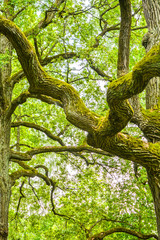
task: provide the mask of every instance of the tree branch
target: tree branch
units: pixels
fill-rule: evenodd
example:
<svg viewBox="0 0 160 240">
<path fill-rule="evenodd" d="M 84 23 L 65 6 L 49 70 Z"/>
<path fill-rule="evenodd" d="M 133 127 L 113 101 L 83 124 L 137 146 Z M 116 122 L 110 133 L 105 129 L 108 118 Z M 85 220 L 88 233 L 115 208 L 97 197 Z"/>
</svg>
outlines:
<svg viewBox="0 0 160 240">
<path fill-rule="evenodd" d="M 30 92 L 26 91 L 22 93 L 16 98 L 11 102 L 11 104 L 7 110 L 7 116 L 10 117 L 19 105 L 23 104 L 29 97 L 32 98 L 40 99 L 40 100 L 49 104 L 52 104 L 57 105 L 61 107 L 62 107 L 62 105 L 61 101 L 60 101 L 56 99 L 54 99 L 51 97 L 40 94 L 31 94 Z"/>
<path fill-rule="evenodd" d="M 17 97 L 17 98 L 13 100 L 11 104 L 7 110 L 7 116 L 10 117 L 18 106 L 19 105 L 24 103 L 25 101 L 26 103 L 27 98 L 28 98 L 32 95 L 27 91 L 24 92 Z"/>
<path fill-rule="evenodd" d="M 10 160 L 12 161 L 16 160 L 23 161 L 30 161 L 32 158 L 32 156 L 27 154 L 13 151 L 11 151 Z"/>
<path fill-rule="evenodd" d="M 67 120 L 77 127 L 90 133 L 89 134 L 88 143 L 93 146 L 125 158 L 139 162 L 146 166 L 146 162 L 151 164 L 153 167 L 153 161 L 155 160 L 159 161 L 159 157 L 154 149 L 150 149 L 151 145 L 137 139 L 121 134 L 116 134 L 124 128 L 133 115 L 133 111 L 127 100 L 125 100 L 143 91 L 151 78 L 155 76 L 160 76 L 160 45 L 154 46 L 139 63 L 137 63 L 132 72 L 110 83 L 108 88 L 107 99 L 110 109 L 105 118 L 98 115 L 90 111 L 85 105 L 76 90 L 68 84 L 60 80 L 50 77 L 43 69 L 39 62 L 35 52 L 32 46 L 25 36 L 15 24 L 8 20 L 0 16 L 0 32 L 7 36 L 7 37 L 12 43 L 18 55 L 19 60 L 30 85 L 30 92 L 33 94 L 41 94 L 49 96 L 62 102 L 64 111 L 66 115 Z M 153 160 L 144 157 L 150 153 L 153 153 Z M 154 145 L 155 149 L 159 150 L 157 145 Z M 137 152 L 137 143 L 140 146 Z M 127 144 L 127 139 L 131 145 Z"/>
<path fill-rule="evenodd" d="M 42 132 L 51 139 L 60 143 L 61 146 L 64 146 L 64 144 L 60 137 L 54 135 L 47 129 L 34 123 L 19 121 L 20 122 L 15 122 L 11 124 L 11 127 L 15 128 L 16 127 L 20 126 L 24 126 L 28 128 L 33 128 Z"/>
<path fill-rule="evenodd" d="M 14 21 L 14 20 L 21 12 L 25 10 L 28 5 L 25 6 L 15 13 L 16 14 L 12 17 L 12 21 Z"/>
<path fill-rule="evenodd" d="M 17 206 L 16 213 L 14 218 L 16 218 L 18 214 L 21 202 L 22 198 L 25 198 L 25 196 L 22 191 L 23 187 L 25 183 L 25 181 L 23 181 L 20 187 L 20 195 L 21 193 Z"/>
<path fill-rule="evenodd" d="M 99 233 L 100 234 L 96 234 L 88 238 L 88 240 L 102 240 L 107 236 L 117 232 L 123 232 L 128 234 L 139 238 L 140 239 L 148 239 L 153 238 L 158 239 L 158 236 L 154 234 L 144 235 L 146 234 L 139 233 L 133 230 L 128 229 L 123 227 L 115 227 L 117 228 L 113 228 L 107 231 Z"/>
<path fill-rule="evenodd" d="M 39 34 L 39 32 L 50 24 L 51 24 L 53 19 L 55 16 L 58 9 L 65 0 L 56 0 L 55 2 L 50 9 L 48 9 L 45 13 L 45 18 L 38 23 L 35 27 L 29 30 L 24 34 L 27 36 L 33 35 L 35 36 Z"/>
<path fill-rule="evenodd" d="M 31 167 L 23 162 L 16 160 L 12 160 L 12 161 L 17 163 L 25 170 L 20 170 L 16 171 L 11 174 L 10 175 L 12 182 L 12 184 L 14 184 L 16 180 L 22 177 L 22 176 L 24 177 L 28 176 L 26 177 L 36 177 L 36 176 L 42 179 L 46 182 L 47 185 L 55 186 L 55 182 L 47 176 L 40 173 L 36 170 L 36 168 Z"/>
<path fill-rule="evenodd" d="M 91 152 L 98 154 L 109 156 L 114 156 L 107 152 L 100 149 L 95 148 L 85 145 L 87 146 L 81 145 L 83 146 L 75 146 L 77 147 L 69 146 L 63 146 L 57 147 L 52 146 L 37 148 L 30 150 L 25 153 L 21 153 L 13 151 L 11 151 L 11 155 L 10 157 L 11 161 L 17 160 L 22 161 L 30 161 L 34 155 L 37 155 L 43 153 L 48 153 L 53 152 L 58 153 L 65 152 L 69 152 L 74 154 L 75 153 L 79 153 L 78 156 L 81 157 L 80 153 L 82 152 L 86 152 L 90 153 Z"/>
<path fill-rule="evenodd" d="M 55 189 L 54 185 L 51 190 L 51 196 L 50 194 L 51 198 L 52 211 L 54 214 L 55 215 L 62 217 L 63 217 L 69 220 L 72 219 L 73 221 L 75 220 L 70 217 L 66 215 L 59 213 L 55 210 L 55 205 L 53 199 L 53 193 Z"/>
</svg>

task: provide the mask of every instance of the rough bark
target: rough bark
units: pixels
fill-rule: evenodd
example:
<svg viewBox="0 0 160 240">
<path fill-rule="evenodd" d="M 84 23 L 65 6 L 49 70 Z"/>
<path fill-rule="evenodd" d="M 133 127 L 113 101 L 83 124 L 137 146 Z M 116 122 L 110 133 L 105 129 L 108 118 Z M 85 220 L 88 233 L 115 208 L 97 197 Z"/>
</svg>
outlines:
<svg viewBox="0 0 160 240">
<path fill-rule="evenodd" d="M 148 181 L 152 194 L 154 202 L 156 217 L 157 223 L 158 239 L 160 239 L 160 177 L 158 173 L 159 172 L 152 172 L 149 168 L 147 172 L 148 174 Z"/>
<path fill-rule="evenodd" d="M 4 62 L 1 62 L 0 71 L 0 140 L 0 195 L 0 240 L 6 240 L 8 236 L 8 219 L 9 205 L 11 190 L 11 181 L 9 175 L 9 171 L 10 149 L 10 138 L 11 118 L 7 117 L 7 110 L 11 103 L 12 92 L 12 88 L 9 80 L 12 70 L 11 66 L 12 46 L 8 39 L 4 35 L 0 34 L 0 53 L 4 58 Z M 6 8 L 6 17 L 10 17 L 13 12 L 13 6 L 10 1 L 3 1 Z"/>
<path fill-rule="evenodd" d="M 11 101 L 11 89 L 10 84 L 8 80 L 11 72 L 11 62 L 9 58 L 11 56 L 10 55 L 6 56 L 7 59 L 5 64 L 0 69 L 0 124 L 0 134 L 1 138 L 0 145 L 0 240 L 6 240 L 8 235 L 8 216 L 9 202 L 10 196 L 11 184 L 8 171 L 9 167 L 10 151 L 10 121 L 11 120 L 6 117 L 6 110 L 8 107 Z M 2 54 L 6 54 L 6 52 L 11 53 L 11 45 L 4 35 L 0 35 L 0 53 Z"/>
<path fill-rule="evenodd" d="M 11 184 L 8 172 L 10 155 L 9 145 L 10 133 L 10 123 L 5 117 L 1 111 L 0 122 L 0 134 L 1 138 L 0 149 L 0 240 L 4 240 L 7 239 L 8 233 L 8 213 L 10 196 Z"/>
<path fill-rule="evenodd" d="M 19 60 L 30 84 L 30 92 L 38 94 L 44 94 L 52 97 L 62 102 L 62 105 L 66 114 L 67 119 L 76 126 L 88 132 L 92 135 L 92 144 L 104 149 L 109 149 L 113 154 L 114 152 L 110 145 L 112 143 L 117 144 L 117 148 L 115 148 L 115 154 L 119 154 L 125 158 L 138 160 L 137 156 L 132 157 L 130 151 L 133 147 L 137 149 L 136 141 L 140 146 L 139 151 L 141 156 L 141 151 L 146 144 L 142 142 L 140 144 L 139 140 L 121 134 L 115 135 L 124 128 L 132 116 L 133 111 L 126 99 L 127 99 L 140 92 L 145 88 L 150 79 L 156 75 L 160 75 L 160 57 L 159 55 L 160 49 L 159 45 L 152 48 L 150 52 L 134 67 L 133 72 L 126 75 L 111 83 L 108 89 L 107 99 L 110 109 L 105 118 L 104 118 L 93 113 L 85 106 L 75 89 L 65 82 L 49 77 L 41 66 L 37 58 L 33 48 L 25 36 L 15 24 L 1 16 L 0 21 L 0 31 L 7 36 L 7 38 L 11 41 L 17 52 Z M 150 145 L 148 144 L 145 150 L 156 155 L 157 160 L 159 161 L 159 156 L 155 154 L 153 149 L 149 151 Z M 126 144 L 126 154 L 118 153 L 123 145 Z M 141 162 L 145 165 L 147 160 L 141 158 Z M 125 138 L 126 140 L 132 142 L 131 147 L 127 144 Z M 156 144 L 155 148 L 158 152 L 158 147 Z M 129 151 L 127 156 L 127 147 Z"/>
<path fill-rule="evenodd" d="M 130 52 L 129 50 L 130 44 L 131 26 L 131 5 L 130 1 L 127 0 L 123 1 L 120 0 L 121 17 L 121 21 L 119 39 L 118 57 L 117 72 L 117 76 L 119 77 L 124 75 L 129 72 L 129 56 Z"/>
<path fill-rule="evenodd" d="M 160 8 L 159 1 L 151 0 L 143 0 L 143 6 L 145 18 L 147 23 L 148 31 L 146 35 L 144 37 L 142 43 L 146 49 L 147 53 L 155 44 L 159 43 L 160 39 L 160 32 L 159 28 L 160 18 Z M 146 108 L 148 109 L 152 108 L 156 105 L 157 105 L 160 94 L 159 87 L 160 89 L 160 79 L 156 77 L 156 78 L 151 79 L 146 88 Z"/>
</svg>

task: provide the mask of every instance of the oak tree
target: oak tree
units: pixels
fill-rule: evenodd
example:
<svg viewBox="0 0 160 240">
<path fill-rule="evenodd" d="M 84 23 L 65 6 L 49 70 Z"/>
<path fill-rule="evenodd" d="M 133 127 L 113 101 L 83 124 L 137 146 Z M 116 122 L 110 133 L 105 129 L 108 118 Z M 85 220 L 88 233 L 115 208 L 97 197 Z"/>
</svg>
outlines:
<svg viewBox="0 0 160 240">
<path fill-rule="evenodd" d="M 90 1 L 89 6 L 83 6 L 83 2 L 59 0 L 41 2 L 39 7 L 38 1 L 26 1 L 22 3 L 18 1 L 6 0 L 1 2 L 0 31 L 0 51 L 1 55 L 0 82 L 0 205 L 0 239 L 7 240 L 8 232 L 8 215 L 11 192 L 11 188 L 15 185 L 17 180 L 23 177 L 38 177 L 51 187 L 51 195 L 56 187 L 56 182 L 49 176 L 47 167 L 42 164 L 33 164 L 38 154 L 69 152 L 89 163 L 82 153 L 86 152 L 119 157 L 139 165 L 146 169 L 149 184 L 153 198 L 157 223 L 158 236 L 151 233 L 145 234 L 121 227 L 117 227 L 99 233 L 95 235 L 85 235 L 90 239 L 102 239 L 115 232 L 124 232 L 142 239 L 147 239 L 151 238 L 160 239 L 160 183 L 159 168 L 160 151 L 159 142 L 160 136 L 159 113 L 159 79 L 154 77 L 160 77 L 160 47 L 158 43 L 159 11 L 160 6 L 158 0 L 152 1 L 147 0 L 137 1 L 137 10 L 132 8 L 130 0 L 110 1 Z M 63 130 L 56 134 L 43 125 L 43 121 L 39 125 L 39 119 L 29 118 L 29 108 L 18 115 L 16 111 L 20 105 L 24 106 L 28 99 L 35 99 L 37 105 L 44 103 L 64 109 L 60 118 L 66 118 L 67 123 Z M 92 79 L 93 75 L 108 82 L 106 102 L 108 106 L 100 106 L 98 112 L 91 111 L 80 95 L 81 86 L 73 87 L 76 81 L 86 79 L 86 84 L 89 89 L 88 79 Z M 142 2 L 148 28 L 148 32 L 143 39 L 143 44 L 147 50 L 145 56 L 137 62 L 131 71 L 129 70 L 130 44 L 131 31 L 145 28 L 145 26 L 133 26 L 131 20 L 141 9 Z M 101 57 L 105 55 L 105 36 L 112 31 L 120 30 L 118 49 L 117 80 L 109 74 L 110 70 L 107 61 L 108 56 L 103 58 L 103 65 Z M 21 143 L 20 138 L 20 131 L 22 127 L 38 130 L 57 143 L 48 147 L 39 134 L 39 142 L 31 149 L 28 143 Z M 81 134 L 86 136 L 86 141 L 79 143 L 77 138 L 77 147 L 70 144 L 72 138 L 68 137 L 68 145 L 60 137 L 68 126 L 68 123 L 81 130 Z M 135 123 L 142 132 L 145 138 L 136 138 L 133 134 L 128 134 L 123 131 L 129 122 Z M 145 90 L 150 81 L 156 87 L 155 91 L 150 87 L 146 94 L 152 104 L 147 102 L 146 107 L 140 105 L 138 94 Z M 74 63 L 83 65 L 82 79 L 80 69 L 77 80 L 73 78 Z M 107 18 L 107 13 L 113 9 L 115 18 L 119 20 L 119 9 L 122 21 L 112 24 L 113 19 Z M 53 214 L 57 214 L 54 207 L 53 198 L 51 198 Z M 82 24 L 77 20 L 77 16 L 81 16 Z M 92 20 L 90 14 L 91 10 L 95 14 Z M 12 134 L 12 129 L 17 129 L 16 135 Z M 48 116 L 45 120 L 46 124 L 51 120 Z M 52 107 L 49 114 L 55 114 Z M 88 90 L 88 98 L 91 98 L 91 94 Z M 41 111 L 42 119 L 45 112 Z M 27 21 L 33 25 L 28 26 Z M 113 38 L 114 33 L 108 37 Z M 65 60 L 65 65 L 60 64 Z M 95 90 L 92 85 L 93 95 Z M 84 37 L 83 28 L 86 32 Z"/>
</svg>

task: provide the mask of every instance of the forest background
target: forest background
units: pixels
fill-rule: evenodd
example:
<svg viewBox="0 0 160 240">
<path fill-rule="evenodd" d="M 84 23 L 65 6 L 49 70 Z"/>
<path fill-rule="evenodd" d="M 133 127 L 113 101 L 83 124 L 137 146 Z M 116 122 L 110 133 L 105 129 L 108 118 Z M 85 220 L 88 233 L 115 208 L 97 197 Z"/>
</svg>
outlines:
<svg viewBox="0 0 160 240">
<path fill-rule="evenodd" d="M 105 118 L 109 108 L 106 98 L 108 88 L 117 78 L 122 77 L 121 83 L 125 85 L 123 78 L 145 55 L 158 40 L 158 30 L 159 18 L 148 16 L 151 10 L 158 16 L 160 6 L 158 1 L 139 1 L 141 0 L 131 1 L 90 0 L 86 1 L 62 0 L 51 1 L 45 0 L 38 1 L 0 0 L 0 14 L 10 21 L 6 22 L 0 18 L 0 30 L 5 36 L 0 34 L 0 75 L 1 107 L 7 105 L 7 117 L 10 115 L 11 119 L 10 130 L 10 151 L 8 171 L 12 184 L 11 196 L 7 198 L 9 202 L 9 232 L 8 239 L 17 240 L 73 239 L 77 240 L 120 239 L 158 239 L 157 228 L 160 236 L 160 211 L 156 207 L 154 195 L 148 180 L 148 170 L 139 157 L 132 151 L 132 156 L 126 155 L 124 146 L 120 150 L 106 149 L 86 140 L 89 131 L 84 117 L 84 125 L 67 117 L 65 108 L 60 99 L 52 97 L 44 91 L 44 94 L 30 91 L 32 70 L 26 75 L 25 64 L 28 64 L 28 69 L 32 69 L 31 64 L 27 59 L 23 66 L 21 59 L 28 54 L 25 48 L 18 53 L 15 45 L 20 43 L 12 34 L 11 38 L 8 33 L 10 31 L 20 36 L 19 31 L 23 31 L 33 46 L 38 58 L 46 73 L 52 77 L 61 80 L 76 89 L 87 107 L 94 112 L 95 118 L 99 116 Z M 133 150 L 141 148 L 141 142 L 158 144 L 159 138 L 159 127 L 153 122 L 159 119 L 159 81 L 157 77 L 147 89 L 135 90 L 139 97 L 132 94 L 130 102 L 136 114 L 126 120 L 124 126 L 115 125 L 114 129 L 126 136 L 132 136 L 140 145 Z M 146 113 L 148 120 L 151 113 L 154 121 L 150 121 L 151 128 L 147 131 L 137 120 L 140 109 Z M 1 239 L 7 239 L 8 230 L 3 231 L 3 221 L 1 220 Z M 2 145 L 6 129 L 1 132 L 0 150 L 5 151 Z M 3 98 L 3 93 L 12 89 L 12 94 L 8 95 L 6 104 Z M 5 177 L 3 170 L 3 154 L 1 154 L 1 177 Z M 155 32 L 151 23 L 153 19 L 158 22 Z M 12 27 L 12 21 L 22 30 Z M 13 85 L 4 85 L 7 81 Z M 12 47 L 6 36 L 13 43 Z M 156 154 L 159 163 L 160 155 Z M 1 208 L 4 200 L 0 200 Z M 119 105 L 116 100 L 113 105 Z M 4 124 L 0 124 L 1 131 Z M 151 152 L 150 159 L 154 159 Z M 4 226 L 8 224 L 6 218 Z M 155 75 L 159 76 L 157 69 Z M 149 123 L 143 121 L 145 126 Z M 121 123 L 121 117 L 117 120 Z"/>
</svg>

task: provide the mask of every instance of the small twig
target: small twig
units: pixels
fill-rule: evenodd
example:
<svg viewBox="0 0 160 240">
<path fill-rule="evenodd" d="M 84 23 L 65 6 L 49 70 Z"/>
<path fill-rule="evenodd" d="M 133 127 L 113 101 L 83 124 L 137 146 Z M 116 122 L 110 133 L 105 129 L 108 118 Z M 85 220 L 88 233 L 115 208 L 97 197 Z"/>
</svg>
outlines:
<svg viewBox="0 0 160 240">
<path fill-rule="evenodd" d="M 40 200 L 36 192 L 34 187 L 33 186 L 30 181 L 30 176 L 28 179 L 28 182 L 31 187 L 34 194 L 38 201 Z"/>
</svg>

